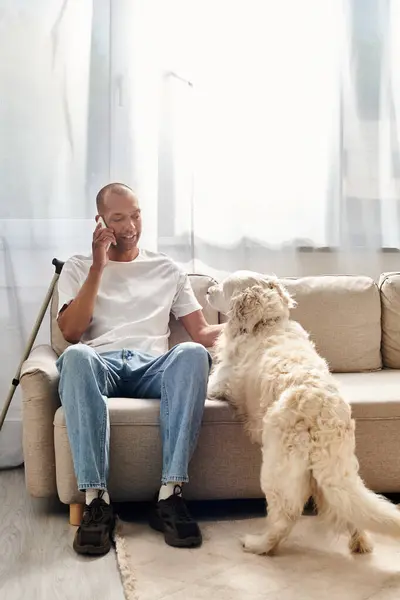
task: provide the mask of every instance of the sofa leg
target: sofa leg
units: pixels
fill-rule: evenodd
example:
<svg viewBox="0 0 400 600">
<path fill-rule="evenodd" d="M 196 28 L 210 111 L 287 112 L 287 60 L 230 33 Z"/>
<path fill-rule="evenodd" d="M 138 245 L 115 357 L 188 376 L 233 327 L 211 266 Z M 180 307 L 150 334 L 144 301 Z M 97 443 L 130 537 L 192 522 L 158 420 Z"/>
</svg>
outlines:
<svg viewBox="0 0 400 600">
<path fill-rule="evenodd" d="M 69 521 L 71 525 L 76 526 L 80 526 L 83 515 L 84 509 L 84 505 L 82 504 L 70 504 L 69 507 Z"/>
</svg>

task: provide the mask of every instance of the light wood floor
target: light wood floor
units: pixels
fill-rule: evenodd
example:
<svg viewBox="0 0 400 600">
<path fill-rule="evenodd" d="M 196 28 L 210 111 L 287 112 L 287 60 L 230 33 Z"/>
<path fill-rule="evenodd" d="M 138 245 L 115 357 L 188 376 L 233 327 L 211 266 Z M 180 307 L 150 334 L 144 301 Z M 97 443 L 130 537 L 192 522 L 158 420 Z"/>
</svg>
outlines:
<svg viewBox="0 0 400 600">
<path fill-rule="evenodd" d="M 124 600 L 124 597 L 114 550 L 104 557 L 96 558 L 87 558 L 79 556 L 71 549 L 75 529 L 68 524 L 68 508 L 55 501 L 33 499 L 29 497 L 25 489 L 23 468 L 0 472 L 0 600 Z"/>
</svg>

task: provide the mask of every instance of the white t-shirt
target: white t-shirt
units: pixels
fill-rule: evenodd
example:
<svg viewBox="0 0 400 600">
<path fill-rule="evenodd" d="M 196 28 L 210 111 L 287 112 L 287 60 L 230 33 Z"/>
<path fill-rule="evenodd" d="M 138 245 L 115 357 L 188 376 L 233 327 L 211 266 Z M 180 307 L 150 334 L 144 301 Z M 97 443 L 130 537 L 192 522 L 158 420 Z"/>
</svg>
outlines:
<svg viewBox="0 0 400 600">
<path fill-rule="evenodd" d="M 136 259 L 130 262 L 121 262 L 109 261 L 103 272 L 94 310 L 92 322 L 81 338 L 81 342 L 94 348 L 100 353 L 121 349 L 139 350 L 157 357 L 168 350 L 169 327 L 170 311 L 177 319 L 202 308 L 194 295 L 188 276 L 173 260 L 162 254 L 140 250 Z M 76 255 L 68 259 L 64 265 L 58 281 L 59 304 L 58 310 L 75 298 L 88 275 L 93 257 Z"/>
</svg>

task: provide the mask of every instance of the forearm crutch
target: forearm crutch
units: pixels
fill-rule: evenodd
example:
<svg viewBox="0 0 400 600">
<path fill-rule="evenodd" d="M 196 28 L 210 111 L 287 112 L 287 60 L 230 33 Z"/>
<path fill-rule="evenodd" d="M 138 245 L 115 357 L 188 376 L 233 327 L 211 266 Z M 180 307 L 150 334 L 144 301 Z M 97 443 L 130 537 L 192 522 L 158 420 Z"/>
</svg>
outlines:
<svg viewBox="0 0 400 600">
<path fill-rule="evenodd" d="M 55 266 L 55 272 L 43 302 L 36 320 L 29 338 L 23 355 L 14 377 L 0 416 L 0 431 L 3 425 L 9 408 L 16 389 L 20 381 L 20 375 L 23 363 L 28 358 L 42 323 L 44 317 L 53 294 L 54 289 L 64 264 L 63 262 L 53 258 L 52 264 Z"/>
</svg>

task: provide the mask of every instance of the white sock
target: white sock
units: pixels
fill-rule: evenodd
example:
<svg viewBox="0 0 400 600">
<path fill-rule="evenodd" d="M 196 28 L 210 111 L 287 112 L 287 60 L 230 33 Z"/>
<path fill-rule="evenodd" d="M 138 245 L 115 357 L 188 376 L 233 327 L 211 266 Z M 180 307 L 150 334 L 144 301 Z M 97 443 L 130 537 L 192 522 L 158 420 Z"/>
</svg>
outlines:
<svg viewBox="0 0 400 600">
<path fill-rule="evenodd" d="M 90 505 L 90 504 L 94 499 L 98 497 L 100 492 L 104 492 L 103 493 L 102 499 L 108 504 L 110 504 L 110 500 L 109 495 L 107 491 L 102 489 L 96 489 L 90 488 L 86 490 L 86 497 L 85 501 L 86 505 Z"/>
<path fill-rule="evenodd" d="M 162 485 L 159 492 L 158 500 L 164 500 L 168 498 L 174 494 L 175 486 L 179 486 L 182 487 L 182 482 L 169 482 L 167 483 Z"/>
</svg>

